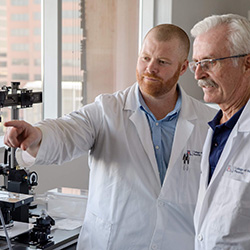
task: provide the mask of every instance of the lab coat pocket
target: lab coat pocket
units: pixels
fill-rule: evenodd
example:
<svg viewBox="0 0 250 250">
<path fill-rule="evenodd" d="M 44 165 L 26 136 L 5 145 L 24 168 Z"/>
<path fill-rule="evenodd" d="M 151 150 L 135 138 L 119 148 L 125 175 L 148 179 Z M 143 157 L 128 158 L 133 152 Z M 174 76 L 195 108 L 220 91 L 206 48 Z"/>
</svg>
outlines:
<svg viewBox="0 0 250 250">
<path fill-rule="evenodd" d="M 250 183 L 250 169 L 244 166 L 239 166 L 241 167 L 231 164 L 229 164 L 226 169 L 225 173 L 224 174 L 225 177 L 240 181 L 248 183 Z"/>
<path fill-rule="evenodd" d="M 190 204 L 195 205 L 196 203 L 200 178 L 201 169 L 200 171 L 201 156 L 199 155 L 195 155 L 191 153 L 189 157 L 188 163 L 183 160 L 183 165 L 182 169 L 178 175 L 179 180 L 181 183 L 179 188 L 180 192 L 179 196 L 180 198 L 180 202 L 186 204 Z"/>
<path fill-rule="evenodd" d="M 112 225 L 112 224 L 106 221 L 94 214 L 89 211 L 88 210 L 85 216 L 85 219 L 83 227 L 81 234 L 83 238 L 83 242 L 82 243 L 84 247 L 84 249 L 89 249 L 108 250 L 109 248 L 109 242 L 111 233 Z"/>
<path fill-rule="evenodd" d="M 230 178 L 236 175 L 231 175 L 224 174 L 219 185 L 217 189 L 218 190 L 214 198 L 215 202 L 212 215 L 219 215 L 217 216 L 213 216 L 214 220 L 213 226 L 227 235 L 238 233 L 245 233 L 250 234 L 250 183 L 246 182 L 244 178 L 238 178 Z"/>
</svg>

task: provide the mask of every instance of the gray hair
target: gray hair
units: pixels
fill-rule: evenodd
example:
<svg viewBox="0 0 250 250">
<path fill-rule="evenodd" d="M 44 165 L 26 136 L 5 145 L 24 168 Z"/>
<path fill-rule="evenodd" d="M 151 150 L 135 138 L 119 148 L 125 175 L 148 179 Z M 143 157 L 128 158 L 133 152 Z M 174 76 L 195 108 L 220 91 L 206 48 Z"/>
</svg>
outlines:
<svg viewBox="0 0 250 250">
<path fill-rule="evenodd" d="M 246 18 L 242 16 L 234 14 L 225 14 L 223 15 L 213 15 L 206 18 L 196 24 L 191 30 L 191 35 L 195 38 L 200 35 L 210 30 L 211 29 L 221 25 L 228 25 L 229 31 L 227 35 L 228 45 L 227 45 L 231 55 L 242 54 L 246 54 L 250 53 L 250 21 Z"/>
</svg>

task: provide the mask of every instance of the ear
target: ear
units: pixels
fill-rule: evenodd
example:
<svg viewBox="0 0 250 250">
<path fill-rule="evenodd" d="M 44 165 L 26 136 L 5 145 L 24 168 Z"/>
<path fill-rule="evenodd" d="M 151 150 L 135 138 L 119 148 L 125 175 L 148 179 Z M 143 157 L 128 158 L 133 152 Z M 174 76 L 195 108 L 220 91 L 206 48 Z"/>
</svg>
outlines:
<svg viewBox="0 0 250 250">
<path fill-rule="evenodd" d="M 246 57 L 246 66 L 249 70 L 250 66 L 250 55 L 249 53 Z"/>
<path fill-rule="evenodd" d="M 244 68 L 245 72 L 249 77 L 250 75 L 250 54 L 248 54 L 245 59 L 244 64 Z"/>
<path fill-rule="evenodd" d="M 188 67 L 189 61 L 186 59 L 183 63 L 180 70 L 180 76 L 184 74 L 186 71 Z"/>
</svg>

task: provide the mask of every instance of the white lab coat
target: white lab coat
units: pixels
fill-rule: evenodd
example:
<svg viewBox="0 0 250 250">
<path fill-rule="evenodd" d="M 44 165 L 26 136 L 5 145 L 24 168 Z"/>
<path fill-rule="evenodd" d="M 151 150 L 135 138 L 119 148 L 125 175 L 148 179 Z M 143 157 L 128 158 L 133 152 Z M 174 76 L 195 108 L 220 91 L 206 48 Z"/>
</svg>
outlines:
<svg viewBox="0 0 250 250">
<path fill-rule="evenodd" d="M 217 249 L 230 250 L 250 250 L 250 125 L 250 102 L 249 100 L 230 135 L 219 160 L 209 185 L 207 185 L 209 172 L 209 161 L 208 163 L 211 141 L 213 132 L 210 128 L 204 145 L 202 161 L 201 165 L 202 171 L 200 183 L 200 187 L 197 205 L 195 212 L 195 227 L 196 231 L 195 246 L 195 250 L 213 250 Z"/>
<path fill-rule="evenodd" d="M 84 222 L 78 242 L 78 250 L 142 250 L 146 249 L 187 250 L 194 250 L 194 236 L 193 215 L 198 192 L 198 188 L 200 173 L 200 164 L 202 148 L 208 128 L 207 121 L 213 118 L 216 111 L 187 96 L 182 89 L 182 105 L 175 133 L 171 157 L 163 186 L 161 187 L 157 164 L 151 137 L 150 128 L 144 112 L 139 108 L 138 99 L 138 83 L 127 89 L 116 93 L 112 95 L 108 94 L 99 96 L 94 103 L 87 105 L 78 111 L 59 119 L 55 122 L 48 120 L 39 125 L 43 133 L 43 140 L 35 164 L 58 164 L 79 156 L 85 151 L 89 151 L 90 180 L 88 204 Z M 189 165 L 183 165 L 183 155 L 189 151 L 190 157 Z"/>
</svg>

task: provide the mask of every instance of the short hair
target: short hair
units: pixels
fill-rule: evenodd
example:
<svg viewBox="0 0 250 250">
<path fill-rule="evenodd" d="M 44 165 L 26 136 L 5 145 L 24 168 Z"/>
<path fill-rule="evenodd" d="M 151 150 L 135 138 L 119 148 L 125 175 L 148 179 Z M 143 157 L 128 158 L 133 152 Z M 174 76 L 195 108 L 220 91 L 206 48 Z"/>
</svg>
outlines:
<svg viewBox="0 0 250 250">
<path fill-rule="evenodd" d="M 196 24 L 191 30 L 191 35 L 195 38 L 200 35 L 210 30 L 211 29 L 221 25 L 227 25 L 228 29 L 228 33 L 225 38 L 228 42 L 227 46 L 231 54 L 232 55 L 250 53 L 250 21 L 246 18 L 242 16 L 234 14 L 225 14 L 223 15 L 214 15 L 207 17 L 201 21 Z"/>
<path fill-rule="evenodd" d="M 187 34 L 184 30 L 177 26 L 172 24 L 161 24 L 159 25 L 158 25 L 149 30 L 144 39 L 145 40 L 148 35 L 148 34 L 153 33 L 154 36 L 156 40 L 162 42 L 169 41 L 173 39 L 178 39 L 180 42 L 181 47 L 183 50 L 183 54 L 186 58 L 184 59 L 187 59 L 189 52 L 190 46 L 190 42 L 189 38 Z"/>
</svg>

